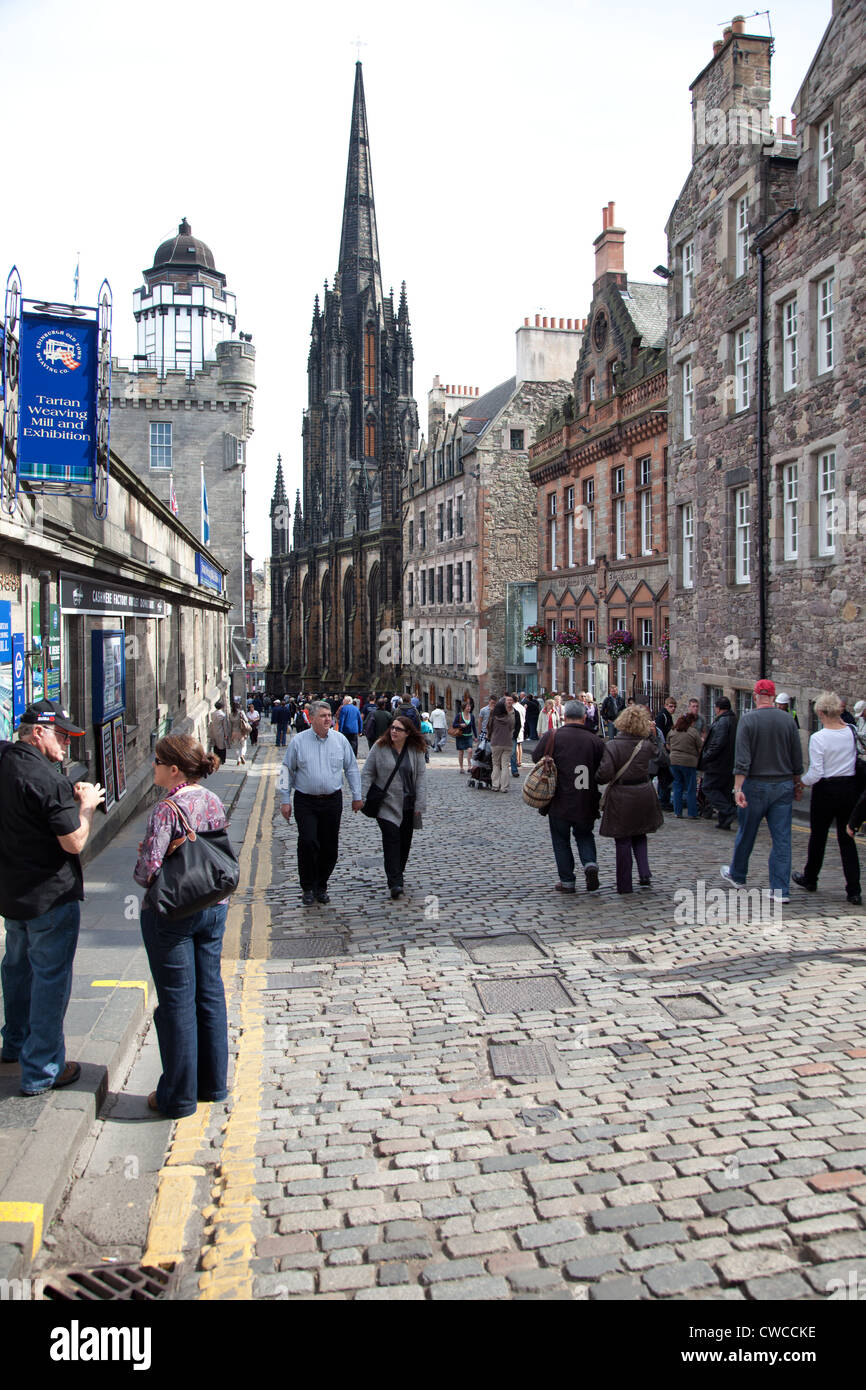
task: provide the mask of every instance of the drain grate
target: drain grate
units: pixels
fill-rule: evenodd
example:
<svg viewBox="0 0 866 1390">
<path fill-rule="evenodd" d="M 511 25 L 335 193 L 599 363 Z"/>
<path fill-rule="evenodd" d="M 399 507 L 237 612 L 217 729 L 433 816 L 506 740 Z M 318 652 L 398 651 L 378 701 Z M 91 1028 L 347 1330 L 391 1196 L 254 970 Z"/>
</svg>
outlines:
<svg viewBox="0 0 866 1390">
<path fill-rule="evenodd" d="M 270 944 L 270 958 L 275 959 L 314 959 L 346 954 L 346 939 L 340 935 L 322 933 L 285 938 L 281 940 L 273 940 Z"/>
<path fill-rule="evenodd" d="M 696 993 L 674 996 L 662 997 L 656 1001 L 675 1019 L 679 1021 L 688 1021 L 719 1017 L 723 1013 L 705 994 Z"/>
<path fill-rule="evenodd" d="M 489 1052 L 491 1071 L 494 1076 L 507 1078 L 517 1081 L 545 1076 L 554 1075 L 554 1068 L 545 1046 L 541 1044 L 495 1044 L 490 1046 Z"/>
<path fill-rule="evenodd" d="M 475 981 L 475 986 L 485 1012 L 493 1014 L 515 1013 L 536 1010 L 550 1011 L 575 1008 L 575 1003 L 563 987 L 558 976 L 545 975 L 504 980 Z"/>
<path fill-rule="evenodd" d="M 558 1120 L 562 1114 L 558 1106 L 544 1106 L 526 1109 L 519 1112 L 519 1117 L 526 1127 L 536 1127 L 546 1122 Z"/>
<path fill-rule="evenodd" d="M 44 1287 L 43 1298 L 48 1301 L 153 1301 L 166 1298 L 172 1289 L 174 1278 L 174 1266 L 164 1268 L 148 1266 L 101 1265 L 93 1268 L 74 1270 L 48 1276 Z"/>
<path fill-rule="evenodd" d="M 522 932 L 511 932 L 485 937 L 470 937 L 458 938 L 460 944 L 476 964 L 487 964 L 508 961 L 547 959 L 547 953 L 530 934 Z"/>
<path fill-rule="evenodd" d="M 593 955 L 602 962 L 612 966 L 619 967 L 629 964 L 644 964 L 648 962 L 636 950 L 629 948 L 594 951 Z"/>
</svg>

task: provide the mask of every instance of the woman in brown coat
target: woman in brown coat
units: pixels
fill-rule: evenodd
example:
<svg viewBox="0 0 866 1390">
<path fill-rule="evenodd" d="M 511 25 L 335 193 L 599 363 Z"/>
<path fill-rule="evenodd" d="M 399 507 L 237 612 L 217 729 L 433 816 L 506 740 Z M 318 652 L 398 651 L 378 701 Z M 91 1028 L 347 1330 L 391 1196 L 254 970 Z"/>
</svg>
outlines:
<svg viewBox="0 0 866 1390">
<path fill-rule="evenodd" d="M 702 749 L 703 741 L 696 725 L 697 715 L 690 713 L 678 719 L 668 735 L 668 743 L 673 784 L 673 804 L 676 817 L 682 819 L 683 799 L 685 795 L 689 818 L 698 818 L 696 771 Z"/>
<path fill-rule="evenodd" d="M 646 835 L 660 828 L 664 819 L 650 776 L 650 763 L 655 751 L 650 713 L 644 706 L 632 705 L 625 709 L 615 721 L 616 736 L 606 743 L 603 758 L 596 774 L 598 784 L 609 784 L 604 797 L 599 834 L 604 837 L 614 838 L 616 847 L 616 871 L 617 893 L 632 893 L 632 853 L 637 864 L 640 886 L 650 886 L 651 878 Z"/>
</svg>

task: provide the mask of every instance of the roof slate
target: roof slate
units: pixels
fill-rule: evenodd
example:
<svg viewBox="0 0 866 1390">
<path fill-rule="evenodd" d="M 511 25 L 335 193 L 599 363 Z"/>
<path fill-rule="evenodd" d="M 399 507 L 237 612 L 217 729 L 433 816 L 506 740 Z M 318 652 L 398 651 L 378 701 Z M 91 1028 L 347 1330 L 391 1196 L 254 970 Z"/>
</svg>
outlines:
<svg viewBox="0 0 866 1390">
<path fill-rule="evenodd" d="M 457 413 L 461 422 L 464 434 L 480 436 L 505 406 L 516 390 L 516 376 L 492 388 L 489 392 L 461 408 Z"/>
<path fill-rule="evenodd" d="M 664 347 L 666 343 L 668 307 L 667 302 L 667 286 L 636 282 L 629 280 L 627 291 L 620 291 L 624 305 L 642 338 L 642 346 L 653 348 Z"/>
</svg>

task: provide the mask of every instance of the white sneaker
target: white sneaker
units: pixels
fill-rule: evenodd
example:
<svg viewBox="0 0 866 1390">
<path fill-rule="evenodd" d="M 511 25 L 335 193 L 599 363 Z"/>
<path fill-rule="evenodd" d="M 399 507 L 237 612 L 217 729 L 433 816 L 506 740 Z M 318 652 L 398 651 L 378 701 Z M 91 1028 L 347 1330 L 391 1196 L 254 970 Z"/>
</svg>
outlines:
<svg viewBox="0 0 866 1390">
<path fill-rule="evenodd" d="M 725 865 L 720 867 L 720 876 L 727 882 L 733 886 L 738 888 L 742 888 L 746 886 L 745 883 L 740 883 L 735 880 L 731 874 L 730 867 Z"/>
</svg>

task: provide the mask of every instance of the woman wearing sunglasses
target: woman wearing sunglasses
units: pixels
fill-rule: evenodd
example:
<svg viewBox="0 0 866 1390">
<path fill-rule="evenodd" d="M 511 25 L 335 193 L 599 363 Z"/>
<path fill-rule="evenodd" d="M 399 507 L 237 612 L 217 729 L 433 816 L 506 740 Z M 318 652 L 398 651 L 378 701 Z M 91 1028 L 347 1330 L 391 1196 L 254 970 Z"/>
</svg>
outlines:
<svg viewBox="0 0 866 1390">
<path fill-rule="evenodd" d="M 420 731 L 407 716 L 398 715 L 372 747 L 363 765 L 362 780 L 362 796 L 374 785 L 387 789 L 376 818 L 381 832 L 386 876 L 392 900 L 403 895 L 403 875 L 410 851 L 414 829 L 422 827 L 422 813 L 426 808 L 426 769 L 425 762 L 426 740 Z"/>
<path fill-rule="evenodd" d="M 227 1097 L 228 1039 L 225 997 L 221 973 L 221 951 L 227 911 L 227 900 L 182 918 L 169 920 L 143 904 L 140 926 L 159 1003 L 154 1015 L 163 1070 L 157 1089 L 148 1098 L 149 1107 L 167 1117 L 180 1118 L 195 1113 L 198 1102 L 221 1101 Z M 147 888 L 158 875 L 171 844 L 186 833 L 180 818 L 171 808 L 175 802 L 195 833 L 223 829 L 228 821 L 223 804 L 215 794 L 200 786 L 201 779 L 220 769 L 220 760 L 187 734 L 162 738 L 155 746 L 154 783 L 166 795 L 152 807 L 133 877 Z"/>
</svg>

